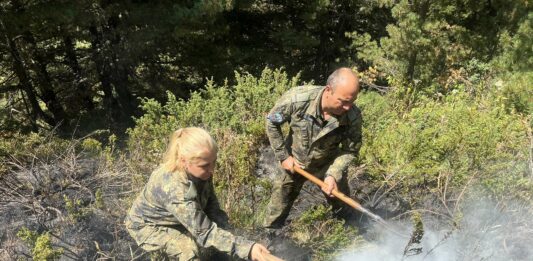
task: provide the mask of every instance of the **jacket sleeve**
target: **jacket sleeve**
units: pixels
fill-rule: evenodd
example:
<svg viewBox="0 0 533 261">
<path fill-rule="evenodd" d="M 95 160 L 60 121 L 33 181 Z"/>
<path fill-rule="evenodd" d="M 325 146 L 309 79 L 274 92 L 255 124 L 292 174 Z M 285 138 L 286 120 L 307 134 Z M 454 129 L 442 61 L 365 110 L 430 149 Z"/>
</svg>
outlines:
<svg viewBox="0 0 533 261">
<path fill-rule="evenodd" d="M 326 176 L 332 176 L 337 182 L 341 179 L 350 163 L 358 156 L 362 143 L 362 117 L 360 112 L 357 108 L 353 118 L 350 122 L 345 138 L 342 140 L 339 153 L 327 170 L 326 172 Z"/>
<path fill-rule="evenodd" d="M 199 246 L 204 248 L 213 247 L 232 256 L 236 256 L 243 259 L 248 259 L 252 247 L 254 242 L 250 241 L 238 236 L 235 236 L 230 232 L 218 227 L 216 223 L 212 222 L 196 201 L 194 193 L 188 193 L 182 198 L 178 198 L 170 199 L 165 206 L 167 210 L 175 216 L 178 220 L 191 234 Z"/>
<path fill-rule="evenodd" d="M 210 192 L 205 210 L 205 212 L 210 220 L 211 219 L 214 222 L 221 228 L 226 229 L 230 229 L 230 225 L 228 216 L 227 216 L 226 212 L 221 209 L 218 199 L 216 196 L 212 182 L 212 180 L 210 180 L 208 185 L 211 187 L 209 188 Z"/>
<path fill-rule="evenodd" d="M 284 139 L 281 127 L 283 123 L 290 122 L 292 113 L 293 113 L 291 92 L 288 92 L 281 97 L 276 103 L 269 113 L 266 118 L 266 132 L 273 150 L 276 158 L 280 161 L 287 159 L 290 155 L 285 146 L 285 139 Z"/>
</svg>

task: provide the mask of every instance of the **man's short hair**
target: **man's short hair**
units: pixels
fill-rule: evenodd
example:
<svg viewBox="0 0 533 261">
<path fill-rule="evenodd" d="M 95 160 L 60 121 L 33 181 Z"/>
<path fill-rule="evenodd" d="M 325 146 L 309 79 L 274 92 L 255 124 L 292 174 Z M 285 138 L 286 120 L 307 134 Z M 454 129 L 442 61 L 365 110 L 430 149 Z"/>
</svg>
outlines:
<svg viewBox="0 0 533 261">
<path fill-rule="evenodd" d="M 352 73 L 356 78 L 358 78 L 354 71 L 350 68 L 346 67 L 343 67 L 336 69 L 334 72 L 329 75 L 326 84 L 329 85 L 331 87 L 332 91 L 335 91 L 337 85 L 342 79 L 343 81 L 343 77 L 341 74 L 342 71 L 348 71 Z"/>
</svg>

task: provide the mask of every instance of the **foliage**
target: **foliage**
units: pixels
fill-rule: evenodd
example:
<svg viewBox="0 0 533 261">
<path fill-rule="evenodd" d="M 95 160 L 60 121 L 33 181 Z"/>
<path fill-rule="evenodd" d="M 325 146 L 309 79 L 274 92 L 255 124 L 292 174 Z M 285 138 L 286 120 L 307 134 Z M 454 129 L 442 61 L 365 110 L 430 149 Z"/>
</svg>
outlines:
<svg viewBox="0 0 533 261">
<path fill-rule="evenodd" d="M 99 209 L 103 209 L 105 206 L 104 198 L 103 197 L 103 193 L 101 189 L 99 187 L 95 192 L 95 199 L 94 206 Z"/>
<path fill-rule="evenodd" d="M 222 86 L 216 86 L 213 82 L 209 82 L 204 90 L 192 93 L 189 100 L 177 99 L 172 93 L 168 92 L 168 100 L 165 106 L 152 99 L 144 99 L 141 105 L 146 114 L 137 119 L 135 128 L 128 130 L 130 137 L 128 143 L 133 159 L 139 166 L 154 166 L 158 161 L 165 147 L 168 135 L 179 128 L 189 126 L 197 126 L 205 128 L 213 135 L 219 144 L 220 149 L 214 178 L 216 187 L 224 206 L 234 221 L 240 223 L 240 218 L 245 218 L 241 221 L 248 225 L 254 220 L 245 217 L 253 217 L 255 210 L 249 210 L 248 196 L 254 198 L 254 187 L 261 184 L 252 174 L 255 167 L 258 147 L 265 139 L 264 116 L 273 105 L 274 101 L 288 88 L 297 85 L 298 77 L 289 79 L 286 74 L 280 70 L 273 70 L 265 68 L 260 78 L 247 74 L 235 73 L 235 86 L 230 86 L 227 82 Z"/>
<path fill-rule="evenodd" d="M 417 202 L 422 194 L 429 192 L 436 193 L 449 193 L 458 192 L 473 179 L 482 184 L 482 188 L 498 198 L 515 197 L 532 198 L 533 185 L 528 178 L 528 147 L 527 126 L 519 114 L 507 113 L 504 106 L 507 100 L 499 98 L 501 93 L 495 93 L 482 98 L 472 98 L 466 91 L 456 91 L 440 100 L 422 99 L 410 109 L 400 106 L 392 107 L 394 95 L 380 96 L 373 94 L 362 94 L 358 102 L 365 114 L 364 142 L 361 152 L 371 174 L 376 179 L 387 183 L 391 186 L 399 185 L 407 198 Z"/>
<path fill-rule="evenodd" d="M 93 138 L 88 137 L 88 138 L 83 139 L 81 146 L 83 149 L 89 153 L 98 153 L 102 151 L 102 143 L 99 141 Z"/>
<path fill-rule="evenodd" d="M 0 120 L 3 131 L 25 132 L 58 127 L 59 133 L 66 134 L 76 129 L 89 132 L 98 127 L 124 128 L 135 111 L 140 99 L 147 97 L 162 102 L 168 90 L 180 98 L 187 98 L 191 90 L 199 90 L 210 81 L 219 85 L 236 69 L 258 75 L 265 66 L 283 67 L 292 75 L 301 72 L 302 80 L 324 82 L 331 70 L 341 65 L 356 66 L 364 70 L 371 65 L 386 76 L 379 80 L 399 88 L 410 88 L 415 91 L 447 93 L 456 85 L 448 83 L 464 77 L 472 59 L 480 64 L 490 64 L 503 70 L 528 71 L 531 67 L 531 4 L 524 0 L 502 1 L 445 0 L 433 1 L 384 0 L 362 1 L 226 1 L 172 2 L 167 0 L 111 2 L 80 1 L 75 3 L 66 1 L 53 2 L 39 1 L 2 1 L 0 25 L 1 40 L 0 49 L 4 55 L 0 56 Z"/>
<path fill-rule="evenodd" d="M 469 61 L 474 59 L 481 63 L 488 63 L 503 51 L 502 63 L 518 68 L 529 69 L 531 55 L 522 55 L 522 52 L 531 53 L 531 22 L 530 5 L 525 1 L 472 1 L 468 0 L 448 1 L 412 1 L 404 0 L 398 1 L 378 0 L 376 4 L 389 7 L 395 21 L 386 26 L 388 35 L 378 39 L 365 32 L 347 32 L 347 36 L 353 40 L 350 48 L 356 49 L 359 58 L 377 67 L 378 70 L 385 73 L 390 84 L 397 87 L 414 89 L 430 95 L 436 92 L 447 93 L 457 86 L 448 82 L 465 76 Z"/>
<path fill-rule="evenodd" d="M 36 231 L 32 231 L 25 227 L 22 227 L 17 234 L 18 237 L 26 243 L 28 244 L 31 249 L 33 260 L 40 261 L 47 261 L 56 260 L 60 258 L 64 251 L 62 248 L 53 248 L 50 237 L 49 231 L 39 235 Z"/>
<path fill-rule="evenodd" d="M 206 84 L 208 78 L 220 85 L 236 69 L 257 74 L 266 66 L 283 67 L 292 75 L 302 71 L 304 79 L 325 81 L 332 68 L 350 61 L 354 51 L 344 47 L 351 41 L 343 34 L 347 31 L 361 30 L 375 37 L 383 36 L 391 15 L 386 8 L 369 8 L 374 4 L 358 1 L 286 1 L 268 2 L 260 0 L 244 1 L 127 1 L 115 2 L 103 1 L 53 2 L 39 0 L 35 1 L 1 1 L 0 32 L 1 37 L 0 76 L 0 104 L 8 105 L 0 113 L 1 126 L 11 131 L 20 129 L 36 131 L 59 125 L 64 134 L 76 129 L 92 128 L 114 126 L 128 120 L 135 110 L 139 97 L 149 97 L 161 101 L 170 89 L 177 97 L 186 98 L 191 90 L 197 90 Z"/>
<path fill-rule="evenodd" d="M 39 235 L 38 233 L 29 229 L 25 227 L 23 227 L 18 231 L 17 236 L 18 237 L 31 247 L 33 248 L 35 246 L 35 242 L 36 242 Z"/>
<path fill-rule="evenodd" d="M 357 1 L 170 1 L 2 1 L 0 13 L 0 129 L 0 178 L 17 168 L 33 170 L 34 162 L 51 162 L 72 152 L 82 152 L 83 157 L 100 159 L 95 179 L 120 181 L 117 190 L 134 191 L 139 189 L 159 159 L 170 133 L 180 127 L 199 126 L 206 128 L 214 135 L 220 146 L 215 186 L 225 208 L 237 226 L 246 227 L 260 219 L 268 184 L 253 176 L 259 146 L 266 142 L 263 117 L 279 95 L 299 82 L 299 78 L 322 83 L 335 66 L 346 65 L 361 68 L 363 80 L 390 90 L 384 95 L 365 90 L 357 101 L 364 113 L 364 140 L 360 158 L 372 179 L 393 189 L 415 206 L 428 194 L 440 195 L 453 201 L 461 198 L 447 196 L 475 187 L 497 198 L 523 198 L 530 203 L 533 194 L 531 156 L 533 98 L 532 87 L 532 22 L 531 3 L 523 0 L 502 1 L 444 0 L 431 1 L 389 0 Z M 346 242 L 339 223 L 329 219 L 329 210 L 318 207 L 301 216 L 300 225 L 312 232 L 325 223 L 332 229 L 312 234 L 296 228 L 294 236 L 318 248 L 317 258 Z M 80 143 L 57 138 L 57 134 L 83 135 L 98 127 L 120 129 L 134 114 L 135 126 L 128 131 L 128 154 L 121 151 L 114 134 L 104 140 L 86 136 Z M 77 199 L 64 196 L 65 208 L 74 221 L 83 217 L 86 210 Z M 104 190 L 96 190 L 94 207 L 104 208 Z M 59 168 L 69 174 L 79 155 L 75 155 Z M 47 250 L 46 236 L 25 232 L 20 235 L 35 242 L 41 237 Z M 124 182 L 118 172 L 131 176 L 131 181 Z M 248 72 L 228 77 L 235 70 Z M 114 164 L 127 165 L 116 172 Z M 284 70 L 263 69 L 266 65 Z M 134 110 L 140 104 L 140 115 Z"/>
<path fill-rule="evenodd" d="M 27 134 L 17 133 L 10 135 L 0 139 L 0 175 L 7 172 L 13 168 L 7 163 L 13 161 L 10 159 L 16 159 L 17 163 L 21 165 L 26 165 L 28 164 L 36 159 L 45 162 L 53 160 L 53 155 L 55 155 L 59 152 L 66 150 L 68 146 L 68 142 L 55 136 L 53 132 L 43 132 L 39 133 L 31 133 Z"/>
<path fill-rule="evenodd" d="M 331 206 L 319 205 L 305 211 L 296 221 L 290 225 L 291 232 L 291 237 L 299 244 L 313 250 L 314 260 L 324 260 L 332 258 L 336 254 L 335 252 L 348 246 L 357 240 L 357 229 L 353 227 L 344 226 L 344 221 L 335 218 L 331 210 Z"/>
<path fill-rule="evenodd" d="M 525 116 L 532 115 L 533 113 L 533 88 L 530 87 L 533 82 L 533 71 L 528 72 L 521 72 L 513 74 L 505 78 L 504 83 L 500 82 L 502 86 L 501 94 L 500 98 L 502 103 L 507 111 L 511 113 L 519 113 Z"/>
<path fill-rule="evenodd" d="M 16 134 L 0 141 L 0 157 L 14 157 L 20 159 L 28 159 L 34 157 L 41 159 L 47 159 L 48 155 L 52 155 L 56 152 L 63 150 L 68 145 L 65 141 L 54 136 L 54 132 L 44 132 L 42 133 L 31 133 L 26 135 L 22 134 Z"/>
<path fill-rule="evenodd" d="M 59 258 L 63 253 L 64 252 L 62 248 L 58 248 L 54 249 L 52 246 L 50 238 L 50 234 L 47 232 L 37 238 L 37 241 L 35 242 L 35 246 L 32 252 L 35 261 L 43 261 L 54 260 L 59 259 Z"/>
<path fill-rule="evenodd" d="M 66 195 L 63 195 L 63 199 L 65 204 L 65 208 L 67 212 L 68 216 L 69 219 L 73 222 L 77 222 L 86 217 L 90 214 L 91 210 L 88 208 L 83 206 L 82 203 L 81 199 L 72 199 Z"/>
<path fill-rule="evenodd" d="M 424 235 L 424 229 L 421 215 L 419 212 L 415 212 L 411 215 L 411 219 L 413 224 L 413 231 L 411 235 L 410 239 L 404 249 L 404 256 L 419 255 L 422 251 L 422 247 L 419 247 L 422 239 Z"/>
<path fill-rule="evenodd" d="M 495 59 L 494 64 L 504 70 L 514 72 L 524 72 L 531 71 L 533 67 L 533 51 L 531 47 L 533 44 L 533 13 L 529 12 L 518 24 L 518 28 L 514 34 L 506 29 L 500 36 L 500 43 L 502 50 L 500 56 Z"/>
</svg>

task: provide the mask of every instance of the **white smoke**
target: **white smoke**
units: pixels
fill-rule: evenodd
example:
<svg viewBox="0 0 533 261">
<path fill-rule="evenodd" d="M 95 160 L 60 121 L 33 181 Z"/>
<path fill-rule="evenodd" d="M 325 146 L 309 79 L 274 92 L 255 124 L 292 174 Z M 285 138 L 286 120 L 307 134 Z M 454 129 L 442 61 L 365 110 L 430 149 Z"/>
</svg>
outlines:
<svg viewBox="0 0 533 261">
<path fill-rule="evenodd" d="M 458 225 L 453 225 L 452 219 L 442 220 L 437 220 L 434 215 L 423 215 L 424 234 L 419 244 L 408 245 L 409 237 L 401 236 L 376 224 L 366 235 L 368 241 L 355 248 L 344 253 L 337 259 L 342 261 L 361 260 L 369 261 L 378 260 L 407 260 L 411 261 L 428 260 L 434 261 L 453 260 L 533 260 L 533 223 L 531 203 L 519 204 L 492 204 L 484 202 L 470 202 L 467 208 L 463 208 L 462 217 L 457 219 Z M 393 230 L 410 235 L 413 229 L 409 221 L 392 223 Z M 416 253 L 417 248 L 422 251 Z"/>
</svg>

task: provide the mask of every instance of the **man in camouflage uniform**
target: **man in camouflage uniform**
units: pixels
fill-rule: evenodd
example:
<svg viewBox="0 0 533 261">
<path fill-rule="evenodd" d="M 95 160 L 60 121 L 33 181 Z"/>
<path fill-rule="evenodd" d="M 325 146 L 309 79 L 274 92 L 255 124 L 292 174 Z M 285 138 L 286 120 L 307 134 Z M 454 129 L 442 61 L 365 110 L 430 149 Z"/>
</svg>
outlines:
<svg viewBox="0 0 533 261">
<path fill-rule="evenodd" d="M 252 247 L 254 243 L 243 238 L 232 234 L 223 228 L 229 227 L 227 215 L 221 209 L 214 193 L 211 177 L 205 181 L 183 173 L 168 172 L 160 168 L 152 174 L 147 184 L 134 202 L 125 221 L 129 233 L 143 249 L 150 252 L 159 250 L 164 252 L 171 258 L 181 260 L 199 260 L 199 248 L 207 248 L 212 246 L 234 257 L 248 259 Z"/>
<path fill-rule="evenodd" d="M 267 210 L 264 227 L 275 229 L 283 226 L 294 201 L 297 197 L 306 179 L 298 174 L 294 173 L 293 166 L 296 164 L 319 178 L 323 179 L 326 185 L 322 189 L 327 196 L 332 197 L 331 191 L 339 186 L 339 190 L 346 192 L 348 188 L 345 175 L 348 165 L 357 155 L 361 145 L 362 137 L 361 127 L 362 123 L 361 112 L 353 103 L 357 97 L 359 86 L 357 75 L 350 68 L 339 68 L 329 76 L 326 86 L 300 86 L 291 89 L 280 98 L 267 116 L 267 133 L 276 158 L 279 162 L 279 170 L 281 177 L 274 182 L 272 195 Z M 328 199 L 336 211 L 343 210 L 343 212 L 349 211 L 338 202 Z M 283 137 L 281 126 L 287 122 L 290 128 L 287 137 Z"/>
</svg>

